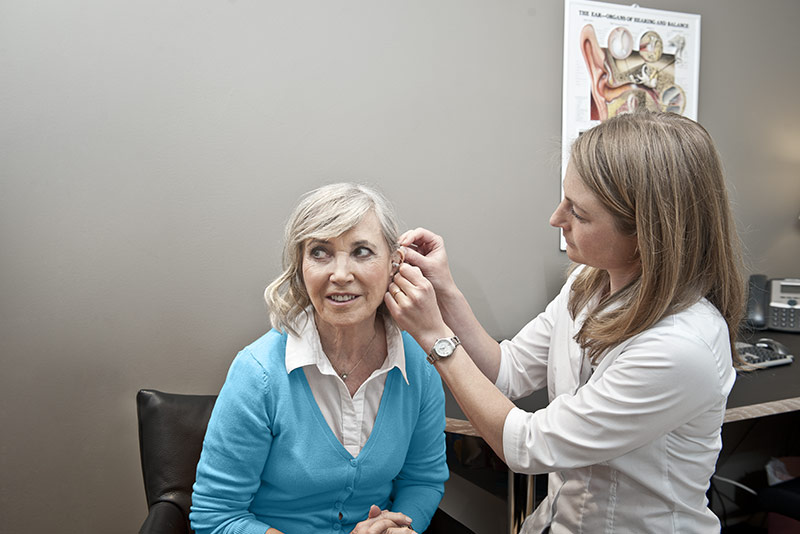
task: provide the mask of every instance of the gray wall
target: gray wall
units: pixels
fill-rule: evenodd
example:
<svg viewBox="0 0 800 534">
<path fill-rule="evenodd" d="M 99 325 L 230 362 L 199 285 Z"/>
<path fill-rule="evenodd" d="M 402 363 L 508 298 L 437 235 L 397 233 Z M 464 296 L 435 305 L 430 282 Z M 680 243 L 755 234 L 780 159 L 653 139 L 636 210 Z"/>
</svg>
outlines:
<svg viewBox="0 0 800 534">
<path fill-rule="evenodd" d="M 491 335 L 510 336 L 556 293 L 567 261 L 547 220 L 558 199 L 563 4 L 560 0 L 308 1 L 198 0 L 192 2 L 80 0 L 15 2 L 0 0 L 0 439 L 0 516 L 7 532 L 99 532 L 137 529 L 146 512 L 138 456 L 134 394 L 142 386 L 187 393 L 216 393 L 234 353 L 269 327 L 260 293 L 278 269 L 282 224 L 300 193 L 327 182 L 347 179 L 377 184 L 394 201 L 407 227 L 423 225 L 445 235 L 455 276 Z M 640 5 L 702 14 L 700 120 L 716 138 L 728 172 L 736 214 L 752 269 L 776 276 L 800 275 L 800 106 L 797 101 L 800 4 L 794 0 L 640 1 Z"/>
</svg>

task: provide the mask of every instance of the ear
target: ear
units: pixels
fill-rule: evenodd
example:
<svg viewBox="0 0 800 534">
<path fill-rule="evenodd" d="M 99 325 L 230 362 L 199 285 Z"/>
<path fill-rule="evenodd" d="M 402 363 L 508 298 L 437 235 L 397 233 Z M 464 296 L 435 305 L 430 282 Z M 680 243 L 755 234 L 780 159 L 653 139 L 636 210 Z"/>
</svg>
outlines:
<svg viewBox="0 0 800 534">
<path fill-rule="evenodd" d="M 610 78 L 605 59 L 605 53 L 598 43 L 595 31 L 592 25 L 586 25 L 581 30 L 579 39 L 581 49 L 591 81 L 591 93 L 592 99 L 591 120 L 605 120 L 608 116 L 606 93 L 609 88 Z"/>
<path fill-rule="evenodd" d="M 405 254 L 402 247 L 394 251 L 391 255 L 392 275 L 396 274 L 399 269 L 399 266 L 404 262 L 404 258 Z"/>
</svg>

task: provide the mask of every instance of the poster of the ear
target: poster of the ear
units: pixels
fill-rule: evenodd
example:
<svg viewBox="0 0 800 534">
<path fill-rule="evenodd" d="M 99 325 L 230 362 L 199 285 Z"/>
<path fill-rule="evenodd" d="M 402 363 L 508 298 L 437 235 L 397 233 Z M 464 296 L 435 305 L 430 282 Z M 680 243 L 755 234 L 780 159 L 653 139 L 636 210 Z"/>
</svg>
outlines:
<svg viewBox="0 0 800 534">
<path fill-rule="evenodd" d="M 565 0 L 565 15 L 562 114 L 562 181 L 566 169 L 571 144 L 581 133 L 609 117 L 642 110 L 671 111 L 697 120 L 700 43 L 700 15 L 643 8 L 635 4 L 627 5 L 581 0 Z M 566 250 L 566 243 L 561 235 L 561 250 Z"/>
</svg>

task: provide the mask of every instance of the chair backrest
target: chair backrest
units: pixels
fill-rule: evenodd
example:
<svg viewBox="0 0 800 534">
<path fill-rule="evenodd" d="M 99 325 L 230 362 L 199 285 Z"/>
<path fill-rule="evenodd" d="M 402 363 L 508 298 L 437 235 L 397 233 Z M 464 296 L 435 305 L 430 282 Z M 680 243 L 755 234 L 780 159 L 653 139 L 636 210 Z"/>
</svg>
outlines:
<svg viewBox="0 0 800 534">
<path fill-rule="evenodd" d="M 180 507 L 187 519 L 190 510 L 192 491 L 207 425 L 216 399 L 215 395 L 186 395 L 167 393 L 154 390 L 140 390 L 137 395 L 137 407 L 141 461 L 148 508 L 159 502 L 170 502 Z"/>
</svg>

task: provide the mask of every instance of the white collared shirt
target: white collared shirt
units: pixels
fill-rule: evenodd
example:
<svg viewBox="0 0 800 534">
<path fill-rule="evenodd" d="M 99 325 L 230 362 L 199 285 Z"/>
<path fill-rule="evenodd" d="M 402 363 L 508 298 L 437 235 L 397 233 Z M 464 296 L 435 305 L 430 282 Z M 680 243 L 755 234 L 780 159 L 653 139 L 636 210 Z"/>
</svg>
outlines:
<svg viewBox="0 0 800 534">
<path fill-rule="evenodd" d="M 313 311 L 309 308 L 306 313 L 299 316 L 296 327 L 299 336 L 288 335 L 286 349 L 285 361 L 287 373 L 302 367 L 314 397 L 321 412 L 333 433 L 351 455 L 356 458 L 367 441 L 373 428 L 380 404 L 388 372 L 395 367 L 399 369 L 407 383 L 404 346 L 400 329 L 391 321 L 384 318 L 388 353 L 381 367 L 374 371 L 351 397 L 346 385 L 335 370 L 323 350 L 313 316 Z"/>
<path fill-rule="evenodd" d="M 503 449 L 508 466 L 518 473 L 549 473 L 548 496 L 522 526 L 521 533 L 539 533 L 549 525 L 551 533 L 699 533 L 719 532 L 719 521 L 707 506 L 706 493 L 721 446 L 720 433 L 727 397 L 735 381 L 727 325 L 717 310 L 704 299 L 678 313 L 666 317 L 645 331 L 619 344 L 603 356 L 593 373 L 574 337 L 586 314 L 573 321 L 567 307 L 572 278 L 553 302 L 511 341 L 502 341 L 502 358 L 496 385 L 512 400 L 547 385 L 550 405 L 531 414 L 514 407 L 506 418 L 503 431 Z"/>
</svg>

